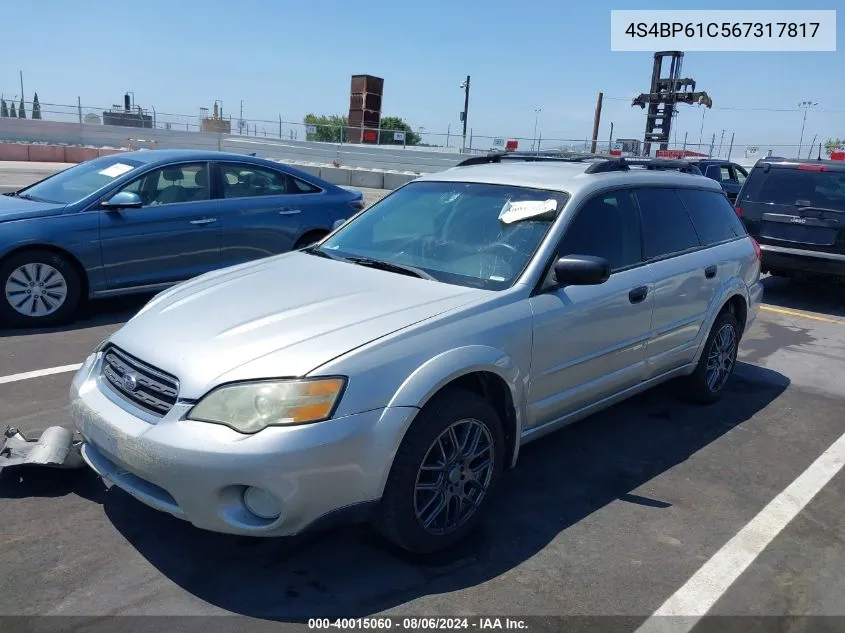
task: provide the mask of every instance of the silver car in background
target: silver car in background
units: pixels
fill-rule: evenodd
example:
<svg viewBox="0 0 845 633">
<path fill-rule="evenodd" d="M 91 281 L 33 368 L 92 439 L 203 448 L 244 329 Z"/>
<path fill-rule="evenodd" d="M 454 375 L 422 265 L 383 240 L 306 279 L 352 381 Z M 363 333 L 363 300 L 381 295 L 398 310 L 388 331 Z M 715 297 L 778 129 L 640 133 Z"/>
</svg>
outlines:
<svg viewBox="0 0 845 633">
<path fill-rule="evenodd" d="M 739 341 L 755 317 L 761 296 L 759 251 L 715 181 L 666 168 L 642 169 L 623 160 L 527 160 L 514 155 L 467 160 L 465 165 L 414 180 L 361 213 L 314 246 L 203 275 L 159 294 L 84 361 L 71 386 L 72 420 L 84 439 L 84 458 L 95 471 L 146 504 L 209 530 L 253 536 L 291 535 L 338 520 L 372 520 L 393 542 L 415 553 L 450 547 L 476 526 L 502 472 L 515 466 L 521 445 L 666 380 L 679 378 L 687 396 L 704 403 L 716 401 L 733 369 Z"/>
</svg>

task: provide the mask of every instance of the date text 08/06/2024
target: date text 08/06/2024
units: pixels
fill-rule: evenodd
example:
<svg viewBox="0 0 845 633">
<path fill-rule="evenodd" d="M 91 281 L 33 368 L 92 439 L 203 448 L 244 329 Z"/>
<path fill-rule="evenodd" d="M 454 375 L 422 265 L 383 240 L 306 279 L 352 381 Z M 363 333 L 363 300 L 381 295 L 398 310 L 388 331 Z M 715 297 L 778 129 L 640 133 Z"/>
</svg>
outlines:
<svg viewBox="0 0 845 633">
<path fill-rule="evenodd" d="M 371 618 L 313 618 L 308 620 L 308 630 L 405 630 L 412 631 L 427 630 L 527 630 L 528 626 L 524 619 L 505 617 L 457 617 L 453 618 L 443 617 L 375 617 Z"/>
</svg>

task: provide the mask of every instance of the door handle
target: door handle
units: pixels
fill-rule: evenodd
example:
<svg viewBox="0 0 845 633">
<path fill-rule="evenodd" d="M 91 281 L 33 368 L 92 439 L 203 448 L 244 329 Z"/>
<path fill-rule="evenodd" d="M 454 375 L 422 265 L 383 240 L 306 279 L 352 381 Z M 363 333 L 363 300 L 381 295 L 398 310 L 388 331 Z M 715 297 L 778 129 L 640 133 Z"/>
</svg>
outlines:
<svg viewBox="0 0 845 633">
<path fill-rule="evenodd" d="M 201 225 L 210 224 L 215 222 L 218 220 L 215 218 L 203 218 L 205 219 L 201 219 L 190 221 L 190 224 L 195 225 Z"/>
<path fill-rule="evenodd" d="M 647 296 L 648 292 L 648 286 L 641 286 L 633 289 L 629 292 L 629 301 L 633 304 L 639 303 L 643 301 Z"/>
<path fill-rule="evenodd" d="M 705 277 L 709 279 L 715 277 L 717 271 L 717 267 L 716 265 L 712 265 L 706 268 L 705 269 Z"/>
<path fill-rule="evenodd" d="M 279 216 L 280 215 L 293 215 L 300 214 L 302 210 L 298 209 L 282 209 L 278 211 Z"/>
</svg>

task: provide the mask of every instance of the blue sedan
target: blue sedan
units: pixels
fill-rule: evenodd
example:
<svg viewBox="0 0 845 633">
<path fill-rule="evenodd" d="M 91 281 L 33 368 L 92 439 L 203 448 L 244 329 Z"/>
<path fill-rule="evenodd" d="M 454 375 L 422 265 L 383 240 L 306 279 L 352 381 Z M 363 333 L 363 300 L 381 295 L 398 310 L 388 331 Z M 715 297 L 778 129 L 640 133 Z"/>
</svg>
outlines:
<svg viewBox="0 0 845 633">
<path fill-rule="evenodd" d="M 117 154 L 82 163 L 16 192 L 0 196 L 0 322 L 19 325 L 51 325 L 70 320 L 83 298 L 154 292 L 205 272 L 304 247 L 324 237 L 339 222 L 347 219 L 365 207 L 362 193 L 340 187 L 286 165 L 242 154 L 181 150 L 157 150 Z"/>
</svg>

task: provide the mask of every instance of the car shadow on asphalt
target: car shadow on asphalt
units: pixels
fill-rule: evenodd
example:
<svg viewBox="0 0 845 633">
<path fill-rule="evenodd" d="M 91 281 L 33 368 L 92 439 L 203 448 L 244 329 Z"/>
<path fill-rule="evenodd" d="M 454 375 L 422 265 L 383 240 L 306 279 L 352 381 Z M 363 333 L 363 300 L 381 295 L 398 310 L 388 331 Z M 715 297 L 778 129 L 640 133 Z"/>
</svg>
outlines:
<svg viewBox="0 0 845 633">
<path fill-rule="evenodd" d="M 789 386 L 789 379 L 775 371 L 740 362 L 721 402 L 705 407 L 686 404 L 675 397 L 670 383 L 568 427 L 524 447 L 517 468 L 504 476 L 478 534 L 453 550 L 433 556 L 417 557 L 398 551 L 367 526 L 352 526 L 294 538 L 264 539 L 205 533 L 180 519 L 149 509 L 114 487 L 106 493 L 80 474 L 86 496 L 103 505 L 106 514 L 123 537 L 168 579 L 200 599 L 227 611 L 259 618 L 299 623 L 313 617 L 359 617 L 395 607 L 422 596 L 444 593 L 475 586 L 499 576 L 535 556 L 569 528 L 616 499 L 641 505 L 662 513 L 670 504 L 634 494 L 635 490 L 751 418 L 777 398 Z"/>
<path fill-rule="evenodd" d="M 73 322 L 62 326 L 29 328 L 0 327 L 0 338 L 14 336 L 36 335 L 48 333 L 69 332 L 107 325 L 121 324 L 127 321 L 135 314 L 150 300 L 153 295 L 148 294 L 87 301 L 81 306 Z"/>
<path fill-rule="evenodd" d="M 763 303 L 770 305 L 787 309 L 800 310 L 819 313 L 837 317 L 845 317 L 845 283 L 814 281 L 800 281 L 774 277 L 768 277 L 763 280 L 764 288 Z"/>
</svg>

